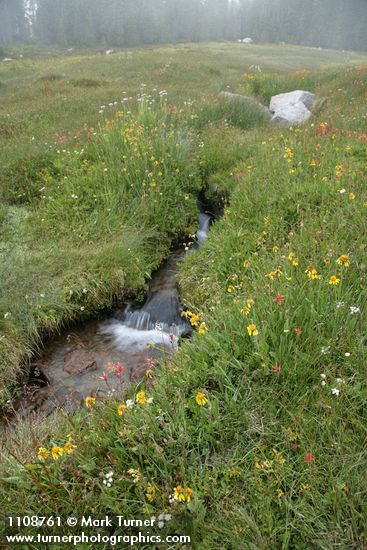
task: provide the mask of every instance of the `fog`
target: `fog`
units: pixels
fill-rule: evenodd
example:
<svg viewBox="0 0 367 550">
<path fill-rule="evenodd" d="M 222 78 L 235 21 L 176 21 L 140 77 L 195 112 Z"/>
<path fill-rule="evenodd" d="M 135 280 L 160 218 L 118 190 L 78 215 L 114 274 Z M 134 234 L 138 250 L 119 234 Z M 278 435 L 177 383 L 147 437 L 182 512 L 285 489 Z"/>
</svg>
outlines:
<svg viewBox="0 0 367 550">
<path fill-rule="evenodd" d="M 96 47 L 128 47 L 143 44 L 235 40 L 251 37 L 255 42 L 282 42 L 328 48 L 367 51 L 367 0 L 0 0 L 0 44 L 33 42 L 43 44 L 56 44 L 69 47 L 77 46 Z"/>
</svg>

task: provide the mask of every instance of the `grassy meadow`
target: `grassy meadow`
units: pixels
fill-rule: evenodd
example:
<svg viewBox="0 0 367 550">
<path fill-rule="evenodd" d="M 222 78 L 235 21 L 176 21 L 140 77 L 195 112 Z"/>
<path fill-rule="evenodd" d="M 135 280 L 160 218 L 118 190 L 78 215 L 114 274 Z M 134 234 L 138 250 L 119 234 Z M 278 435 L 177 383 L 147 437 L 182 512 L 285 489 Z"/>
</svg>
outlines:
<svg viewBox="0 0 367 550">
<path fill-rule="evenodd" d="M 146 379 L 128 393 L 106 403 L 92 398 L 71 417 L 59 412 L 45 420 L 23 420 L 0 447 L 1 509 L 10 515 L 97 516 L 120 514 L 134 518 L 173 514 L 160 534 L 173 532 L 192 536 L 191 547 L 259 550 L 362 549 L 367 545 L 366 514 L 366 265 L 367 55 L 291 46 L 203 44 L 136 49 L 103 56 L 95 53 L 23 50 L 24 58 L 0 66 L 0 140 L 2 168 L 0 178 L 0 379 L 2 404 L 16 393 L 16 380 L 27 359 L 41 347 L 43 337 L 70 322 L 87 318 L 121 298 L 143 295 L 152 272 L 168 254 L 171 245 L 196 231 L 196 196 L 224 206 L 224 216 L 213 223 L 207 243 L 198 251 L 188 253 L 179 273 L 180 294 L 188 317 L 200 329 L 168 360 L 151 366 Z M 269 128 L 255 109 L 217 99 L 220 90 L 244 93 L 267 103 L 273 93 L 305 88 L 328 102 L 317 101 L 314 115 L 306 125 L 289 129 Z M 118 526 L 108 534 L 120 534 Z"/>
</svg>

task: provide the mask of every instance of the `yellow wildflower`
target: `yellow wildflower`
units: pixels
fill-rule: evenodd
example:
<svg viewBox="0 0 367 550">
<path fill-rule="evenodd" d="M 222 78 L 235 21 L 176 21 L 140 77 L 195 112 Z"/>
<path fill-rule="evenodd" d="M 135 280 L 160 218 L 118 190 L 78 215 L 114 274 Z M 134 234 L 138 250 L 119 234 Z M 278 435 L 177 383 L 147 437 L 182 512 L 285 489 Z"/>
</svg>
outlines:
<svg viewBox="0 0 367 550">
<path fill-rule="evenodd" d="M 292 261 L 292 265 L 297 267 L 298 265 L 299 267 L 299 259 L 297 258 L 293 258 Z"/>
<path fill-rule="evenodd" d="M 307 275 L 309 279 L 313 280 L 317 279 L 321 279 L 322 277 L 321 275 L 316 272 L 318 271 L 311 266 L 308 266 L 307 270 L 305 272 Z"/>
<path fill-rule="evenodd" d="M 273 472 L 273 461 L 271 460 L 261 460 L 255 462 L 255 468 L 262 471 L 266 473 L 270 473 Z"/>
<path fill-rule="evenodd" d="M 154 373 L 152 369 L 147 369 L 145 372 L 145 377 L 149 379 L 152 379 L 154 374 Z"/>
<path fill-rule="evenodd" d="M 283 456 L 282 453 L 274 449 L 272 452 L 273 452 L 274 457 L 278 464 L 283 465 L 286 461 Z"/>
<path fill-rule="evenodd" d="M 200 320 L 200 315 L 198 314 L 191 314 L 190 320 L 190 324 L 193 326 L 197 326 Z"/>
<path fill-rule="evenodd" d="M 193 490 L 191 488 L 187 487 L 186 489 L 185 487 L 186 501 L 189 503 L 191 499 L 192 493 L 193 495 Z"/>
<path fill-rule="evenodd" d="M 146 395 L 144 391 L 141 391 L 137 393 L 136 398 L 136 402 L 142 405 L 146 404 L 147 400 L 147 399 Z"/>
<path fill-rule="evenodd" d="M 232 293 L 235 289 L 233 285 L 229 285 L 227 288 L 227 292 L 230 293 Z"/>
<path fill-rule="evenodd" d="M 336 278 L 338 277 L 334 275 L 332 276 L 331 276 L 328 282 L 329 285 L 338 285 L 340 283 L 340 279 L 338 278 Z"/>
<path fill-rule="evenodd" d="M 199 327 L 198 331 L 200 335 L 206 334 L 204 333 L 208 330 L 207 329 L 205 322 L 202 322 Z"/>
<path fill-rule="evenodd" d="M 132 468 L 128 470 L 128 474 L 133 478 L 133 483 L 138 483 L 141 477 L 141 472 L 137 469 L 132 469 Z"/>
<path fill-rule="evenodd" d="M 251 324 L 247 326 L 247 330 L 249 335 L 252 336 L 257 336 L 259 334 L 257 328 L 255 324 Z"/>
<path fill-rule="evenodd" d="M 195 395 L 196 403 L 200 406 L 204 406 L 208 403 L 208 399 L 203 392 L 197 392 L 196 397 Z"/>
<path fill-rule="evenodd" d="M 337 259 L 337 263 L 340 265 L 343 265 L 344 267 L 348 267 L 349 265 L 350 260 L 348 255 L 342 255 Z"/>
<path fill-rule="evenodd" d="M 351 200 L 355 200 L 356 197 L 354 193 L 352 192 L 350 192 L 349 195 L 349 199 Z"/>
<path fill-rule="evenodd" d="M 58 460 L 60 456 L 62 456 L 64 452 L 64 449 L 60 447 L 54 446 L 56 447 L 52 447 L 51 453 L 54 460 Z"/>
<path fill-rule="evenodd" d="M 185 497 L 183 489 L 181 485 L 178 485 L 178 486 L 174 488 L 174 495 L 177 500 L 183 502 L 185 501 Z"/>
<path fill-rule="evenodd" d="M 155 490 L 154 486 L 150 483 L 148 483 L 147 486 L 146 493 L 146 497 L 149 502 L 151 502 L 154 500 L 155 496 Z"/>
<path fill-rule="evenodd" d="M 43 461 L 47 459 L 50 453 L 49 452 L 46 448 L 42 447 L 40 447 L 38 451 L 38 456 L 39 460 Z"/>
<path fill-rule="evenodd" d="M 248 316 L 251 310 L 252 309 L 248 307 L 244 307 L 241 309 L 241 313 L 246 316 Z"/>
<path fill-rule="evenodd" d="M 117 408 L 117 412 L 119 416 L 123 416 L 124 412 L 125 411 L 127 407 L 126 404 L 119 404 Z"/>
<path fill-rule="evenodd" d="M 94 405 L 96 401 L 96 398 L 92 397 L 86 397 L 85 400 L 85 404 L 87 408 L 92 408 Z"/>
<path fill-rule="evenodd" d="M 63 449 L 65 453 L 69 455 L 72 454 L 77 447 L 78 446 L 74 445 L 69 441 L 67 442 L 66 442 Z"/>
<path fill-rule="evenodd" d="M 286 148 L 285 151 L 284 155 L 283 155 L 285 159 L 288 159 L 290 163 L 290 159 L 292 159 L 294 155 L 294 154 L 291 148 Z"/>
</svg>

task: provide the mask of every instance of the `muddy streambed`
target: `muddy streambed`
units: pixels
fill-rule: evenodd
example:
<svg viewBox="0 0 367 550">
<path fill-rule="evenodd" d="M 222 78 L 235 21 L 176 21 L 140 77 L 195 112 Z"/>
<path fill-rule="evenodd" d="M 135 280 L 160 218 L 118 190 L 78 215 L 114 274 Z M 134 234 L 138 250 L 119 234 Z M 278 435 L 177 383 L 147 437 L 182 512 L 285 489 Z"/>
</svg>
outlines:
<svg viewBox="0 0 367 550">
<path fill-rule="evenodd" d="M 22 392 L 13 405 L 17 414 L 6 420 L 10 425 L 17 417 L 32 414 L 47 415 L 59 407 L 68 410 L 75 408 L 88 396 L 106 397 L 124 391 L 131 383 L 135 383 L 142 379 L 148 369 L 153 369 L 156 361 L 166 355 L 171 354 L 178 345 L 179 338 L 191 335 L 191 328 L 181 314 L 181 306 L 176 281 L 176 275 L 179 262 L 184 258 L 185 250 L 173 252 L 152 277 L 146 301 L 139 307 L 131 303 L 124 308 L 114 311 L 108 318 L 101 320 L 92 320 L 67 330 L 50 340 L 45 346 L 43 356 L 30 365 L 28 381 L 23 385 Z M 211 217 L 200 211 L 196 246 L 200 246 L 206 239 Z"/>
</svg>

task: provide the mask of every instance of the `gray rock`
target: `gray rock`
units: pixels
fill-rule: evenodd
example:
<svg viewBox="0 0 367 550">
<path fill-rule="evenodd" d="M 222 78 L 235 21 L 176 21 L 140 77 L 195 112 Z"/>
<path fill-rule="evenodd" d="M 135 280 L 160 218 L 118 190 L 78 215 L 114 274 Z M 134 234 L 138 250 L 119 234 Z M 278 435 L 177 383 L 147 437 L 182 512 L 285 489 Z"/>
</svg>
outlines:
<svg viewBox="0 0 367 550">
<path fill-rule="evenodd" d="M 315 101 L 315 95 L 309 92 L 300 90 L 296 90 L 291 92 L 276 95 L 271 98 L 269 109 L 273 114 L 271 121 L 272 125 L 283 126 L 288 126 L 294 124 L 299 124 L 308 120 L 311 115 L 310 109 Z"/>
<path fill-rule="evenodd" d="M 296 90 L 288 93 L 283 93 L 276 95 L 271 98 L 269 108 L 271 112 L 276 113 L 282 108 L 289 105 L 295 104 L 300 102 L 309 110 L 315 100 L 315 95 L 309 92 L 300 90 Z"/>
<path fill-rule="evenodd" d="M 242 39 L 242 43 L 248 44 L 252 44 L 253 43 L 253 39 L 249 37 L 245 37 L 247 38 Z"/>
<path fill-rule="evenodd" d="M 302 123 L 307 121 L 311 115 L 311 112 L 305 106 L 302 102 L 292 103 L 293 104 L 284 105 L 277 110 L 271 119 L 271 124 L 278 126 L 289 126 L 289 125 Z"/>
<path fill-rule="evenodd" d="M 240 101 L 258 109 L 260 111 L 270 120 L 272 115 L 269 109 L 260 102 L 252 97 L 240 94 L 228 92 L 227 91 L 223 91 L 218 94 L 219 97 L 224 98 L 235 101 Z"/>
<path fill-rule="evenodd" d="M 14 60 L 11 58 L 7 58 L 7 57 L 3 59 L 3 62 L 10 62 Z"/>
</svg>

